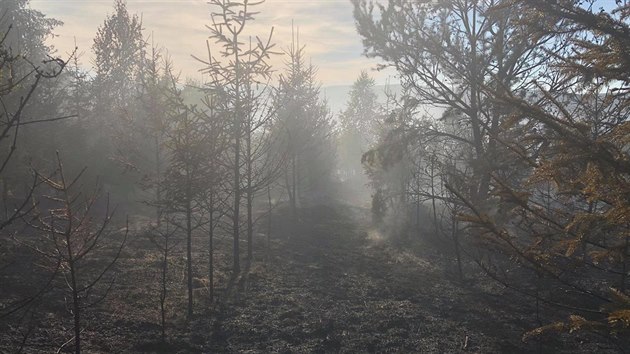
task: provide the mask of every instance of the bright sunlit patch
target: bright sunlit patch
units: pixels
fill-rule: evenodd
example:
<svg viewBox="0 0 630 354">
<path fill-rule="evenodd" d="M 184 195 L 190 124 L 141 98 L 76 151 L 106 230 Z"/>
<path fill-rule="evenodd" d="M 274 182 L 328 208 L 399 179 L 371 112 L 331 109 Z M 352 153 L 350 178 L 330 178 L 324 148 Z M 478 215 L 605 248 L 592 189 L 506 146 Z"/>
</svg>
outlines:
<svg viewBox="0 0 630 354">
<path fill-rule="evenodd" d="M 373 242 L 383 242 L 385 239 L 384 235 L 377 229 L 370 229 L 372 230 L 368 230 L 367 236 L 368 234 L 368 239 Z"/>
</svg>

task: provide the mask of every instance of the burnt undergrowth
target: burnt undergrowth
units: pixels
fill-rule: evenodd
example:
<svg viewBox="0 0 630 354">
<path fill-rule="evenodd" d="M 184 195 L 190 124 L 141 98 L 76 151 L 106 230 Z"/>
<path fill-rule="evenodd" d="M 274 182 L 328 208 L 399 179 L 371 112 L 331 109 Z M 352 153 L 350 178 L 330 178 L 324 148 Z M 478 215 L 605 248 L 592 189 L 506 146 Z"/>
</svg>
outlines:
<svg viewBox="0 0 630 354">
<path fill-rule="evenodd" d="M 188 321 L 184 310 L 186 301 L 183 251 L 175 252 L 170 264 L 166 343 L 160 340 L 158 285 L 159 261 L 148 240 L 140 232 L 133 238 L 119 261 L 116 283 L 104 301 L 85 315 L 85 350 L 92 352 L 201 353 L 212 352 L 279 352 L 283 353 L 328 352 L 566 352 L 620 351 L 585 335 L 542 337 L 526 342 L 521 340 L 523 334 L 546 319 L 533 315 L 532 302 L 492 282 L 471 268 L 465 281 L 460 281 L 448 270 L 449 258 L 430 247 L 431 238 L 399 240 L 383 237 L 374 237 L 367 212 L 362 209 L 339 205 L 301 209 L 297 220 L 291 222 L 289 211 L 280 209 L 275 213 L 269 253 L 266 257 L 266 235 L 260 232 L 255 240 L 255 260 L 239 274 L 231 274 L 230 239 L 218 237 L 217 244 L 215 286 L 216 301 L 208 302 L 207 279 L 195 278 L 195 315 Z M 63 301 L 52 291 L 33 309 L 30 327 L 3 320 L 0 343 L 4 352 L 12 352 L 26 338 L 22 351 L 32 353 L 57 351 L 70 337 L 69 315 L 64 311 Z M 203 233 L 195 236 L 195 274 L 205 274 L 207 255 Z"/>
</svg>

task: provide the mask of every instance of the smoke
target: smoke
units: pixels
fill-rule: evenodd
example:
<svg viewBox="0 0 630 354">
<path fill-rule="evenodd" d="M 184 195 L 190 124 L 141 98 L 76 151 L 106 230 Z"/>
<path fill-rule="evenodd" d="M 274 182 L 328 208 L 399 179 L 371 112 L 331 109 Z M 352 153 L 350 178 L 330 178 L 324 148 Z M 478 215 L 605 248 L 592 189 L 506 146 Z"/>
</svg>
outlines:
<svg viewBox="0 0 630 354">
<path fill-rule="evenodd" d="M 385 241 L 387 239 L 386 238 L 381 231 L 377 228 L 373 228 L 367 231 L 367 237 L 370 242 L 379 244 Z"/>
</svg>

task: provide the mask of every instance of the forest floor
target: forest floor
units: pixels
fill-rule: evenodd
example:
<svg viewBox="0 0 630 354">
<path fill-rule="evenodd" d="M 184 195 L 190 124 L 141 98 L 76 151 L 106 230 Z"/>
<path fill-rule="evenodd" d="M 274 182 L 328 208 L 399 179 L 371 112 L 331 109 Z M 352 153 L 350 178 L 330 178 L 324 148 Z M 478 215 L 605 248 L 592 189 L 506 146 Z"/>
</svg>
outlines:
<svg viewBox="0 0 630 354">
<path fill-rule="evenodd" d="M 367 228 L 368 222 L 361 211 L 336 208 L 320 208 L 302 216 L 302 228 L 283 242 L 282 248 L 274 248 L 271 261 L 267 267 L 250 274 L 244 289 L 245 300 L 223 308 L 210 347 L 213 352 L 344 352 L 349 353 L 372 352 L 429 352 L 440 353 L 466 351 L 477 352 L 515 352 L 521 348 L 522 329 L 500 320 L 493 297 L 478 296 L 444 279 L 444 272 L 427 260 L 416 256 L 409 250 L 402 250 L 392 246 L 376 232 Z"/>
<path fill-rule="evenodd" d="M 229 277 L 229 256 L 217 256 L 217 301 L 209 306 L 203 287 L 196 290 L 195 316 L 190 320 L 185 319 L 185 291 L 181 267 L 173 266 L 173 280 L 167 332 L 168 344 L 160 344 L 155 289 L 157 256 L 149 250 L 135 249 L 122 260 L 120 280 L 103 306 L 89 312 L 84 335 L 86 352 L 239 353 L 361 353 L 365 352 L 430 353 L 474 352 L 482 353 L 553 352 L 614 352 L 619 350 L 585 337 L 556 336 L 523 343 L 522 334 L 538 325 L 531 310 L 500 287 L 471 281 L 459 282 L 442 269 L 438 255 L 399 246 L 370 229 L 367 214 L 363 209 L 337 206 L 312 208 L 301 213 L 299 224 L 274 223 L 269 257 L 255 262 L 237 277 Z M 23 352 L 51 352 L 53 341 L 62 343 L 63 333 L 37 330 L 49 336 L 33 343 Z M 265 255 L 265 237 L 258 234 L 256 255 Z M 203 257 L 199 256 L 194 268 L 204 269 Z M 229 251 L 228 239 L 222 249 Z M 196 242 L 204 242 L 201 234 Z"/>
</svg>

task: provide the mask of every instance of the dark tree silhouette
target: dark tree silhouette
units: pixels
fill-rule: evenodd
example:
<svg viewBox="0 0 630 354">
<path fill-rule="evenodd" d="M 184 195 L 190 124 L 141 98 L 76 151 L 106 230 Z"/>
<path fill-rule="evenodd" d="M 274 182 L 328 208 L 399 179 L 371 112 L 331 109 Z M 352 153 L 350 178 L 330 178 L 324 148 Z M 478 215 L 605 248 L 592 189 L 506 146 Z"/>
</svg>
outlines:
<svg viewBox="0 0 630 354">
<path fill-rule="evenodd" d="M 210 37 L 219 46 L 218 55 L 213 55 L 208 44 L 208 60 L 201 60 L 206 66 L 202 71 L 210 77 L 205 89 L 208 95 L 222 98 L 217 104 L 217 109 L 223 111 L 230 124 L 232 147 L 232 156 L 229 162 L 232 170 L 233 208 L 232 212 L 233 244 L 233 269 L 235 273 L 240 272 L 240 210 L 243 192 L 242 181 L 242 168 L 244 157 L 243 140 L 250 141 L 252 132 L 250 124 L 260 104 L 256 99 L 258 95 L 253 91 L 255 83 L 265 83 L 271 75 L 271 66 L 267 63 L 273 47 L 271 40 L 273 29 L 266 39 L 257 38 L 244 41 L 247 36 L 246 29 L 248 24 L 253 21 L 255 12 L 252 8 L 261 2 L 213 0 L 209 2 L 216 10 L 212 14 L 212 23 L 209 27 Z M 245 149 L 252 148 L 248 144 Z"/>
<path fill-rule="evenodd" d="M 72 178 L 66 175 L 61 158 L 57 154 L 57 168 L 51 177 L 37 172 L 37 178 L 41 179 L 47 190 L 41 198 L 54 206 L 47 210 L 40 210 L 33 221 L 28 221 L 29 225 L 41 234 L 41 240 L 34 244 L 30 244 L 31 248 L 55 265 L 53 273 L 57 273 L 63 277 L 71 303 L 71 311 L 73 318 L 74 350 L 77 354 L 81 352 L 82 315 L 85 310 L 104 298 L 114 279 L 113 277 L 107 289 L 98 293 L 95 289 L 105 281 L 106 274 L 111 271 L 119 257 L 127 239 L 128 226 L 121 231 L 109 231 L 112 217 L 107 199 L 104 215 L 101 220 L 96 219 L 95 211 L 99 198 L 99 188 L 86 195 L 80 188 L 80 181 L 84 170 Z M 122 233 L 120 244 L 116 247 L 111 259 L 95 269 L 94 260 L 102 261 L 102 255 L 98 254 L 105 251 L 104 243 L 118 233 Z"/>
</svg>

